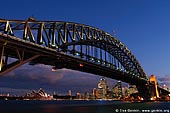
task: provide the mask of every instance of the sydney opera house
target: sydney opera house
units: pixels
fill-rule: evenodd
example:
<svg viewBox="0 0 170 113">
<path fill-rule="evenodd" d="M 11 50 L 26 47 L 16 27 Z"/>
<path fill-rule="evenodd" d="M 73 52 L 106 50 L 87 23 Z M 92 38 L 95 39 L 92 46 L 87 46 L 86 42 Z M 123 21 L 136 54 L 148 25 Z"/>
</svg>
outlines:
<svg viewBox="0 0 170 113">
<path fill-rule="evenodd" d="M 48 96 L 46 92 L 45 94 L 45 91 L 41 88 L 36 92 L 34 89 L 31 93 L 27 93 L 24 97 L 25 100 L 51 100 L 53 97 L 49 95 Z"/>
</svg>

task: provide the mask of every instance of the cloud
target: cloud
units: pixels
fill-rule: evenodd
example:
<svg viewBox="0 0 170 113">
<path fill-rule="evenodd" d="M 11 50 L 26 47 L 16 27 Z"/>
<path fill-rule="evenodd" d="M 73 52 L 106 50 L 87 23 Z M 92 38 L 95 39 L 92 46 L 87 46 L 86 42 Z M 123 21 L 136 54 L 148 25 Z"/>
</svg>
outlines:
<svg viewBox="0 0 170 113">
<path fill-rule="evenodd" d="M 170 75 L 165 75 L 167 76 L 160 77 L 159 76 L 158 81 L 163 82 L 170 82 Z"/>
<path fill-rule="evenodd" d="M 71 89 L 74 93 L 78 92 L 91 91 L 92 88 L 97 88 L 97 84 L 101 77 L 101 76 L 91 74 L 78 71 L 71 70 L 67 69 L 61 69 L 57 70 L 54 72 L 51 71 L 52 67 L 45 65 L 42 64 L 33 66 L 27 64 L 13 71 L 2 77 L 1 76 L 0 83 L 0 88 L 4 87 L 14 89 L 21 89 L 34 90 L 38 90 L 40 87 L 44 89 L 47 93 L 57 91 L 55 92 L 63 93 L 63 92 L 67 93 L 67 91 Z M 107 77 L 108 85 L 111 87 L 113 87 L 114 81 L 115 80 L 109 79 Z M 14 91 L 13 89 L 12 92 Z"/>
<path fill-rule="evenodd" d="M 9 94 L 16 95 L 20 94 L 23 95 L 29 92 L 31 92 L 31 90 L 25 89 L 20 89 L 22 88 L 17 89 L 15 88 L 1 87 L 0 90 L 1 94 L 5 94 L 3 95 Z"/>
<path fill-rule="evenodd" d="M 159 77 L 158 76 L 158 81 L 163 82 L 170 82 L 170 75 L 165 75 L 167 76 Z"/>
<path fill-rule="evenodd" d="M 56 72 L 52 72 L 51 69 L 51 67 L 49 66 L 44 65 L 40 64 L 42 65 L 37 65 L 33 67 L 34 66 L 27 65 L 20 68 L 6 75 L 6 77 L 19 80 L 36 80 L 42 82 L 43 82 L 43 81 L 47 83 L 47 82 L 52 84 L 63 78 L 64 76 L 61 71 Z"/>
<path fill-rule="evenodd" d="M 168 87 L 170 87 L 170 75 L 167 75 L 163 76 L 159 76 L 157 79 L 158 82 L 160 86 L 163 86 L 164 84 Z"/>
<path fill-rule="evenodd" d="M 14 71 L 10 71 L 12 72 L 9 72 L 5 75 L 4 76 L 14 77 L 15 75 Z"/>
</svg>

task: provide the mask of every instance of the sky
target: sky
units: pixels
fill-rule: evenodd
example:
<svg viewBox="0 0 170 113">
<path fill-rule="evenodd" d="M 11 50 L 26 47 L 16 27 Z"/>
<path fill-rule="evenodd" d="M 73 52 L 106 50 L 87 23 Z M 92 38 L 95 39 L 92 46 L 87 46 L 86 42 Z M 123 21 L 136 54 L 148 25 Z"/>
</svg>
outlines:
<svg viewBox="0 0 170 113">
<path fill-rule="evenodd" d="M 170 50 L 169 52 L 170 44 L 170 4 L 170 0 L 83 0 L 85 1 L 79 0 L 31 0 L 27 1 L 19 0 L 2 0 L 1 3 L 1 9 L 0 18 L 6 19 L 10 19 L 25 20 L 32 16 L 38 20 L 66 21 L 80 23 L 92 26 L 103 30 L 113 35 L 128 47 L 140 63 L 148 77 L 152 74 L 156 75 L 158 81 L 160 85 L 166 84 L 170 88 L 170 59 Z M 0 78 L 0 93 L 5 93 L 9 92 L 13 94 L 22 94 L 29 91 L 33 90 L 37 90 L 41 87 L 46 91 L 50 93 L 55 92 L 59 94 L 67 93 L 70 88 L 75 92 L 91 91 L 89 90 L 97 86 L 97 84 L 101 76 L 74 71 L 66 69 L 61 70 L 57 70 L 55 73 L 51 71 L 51 67 L 43 65 L 32 66 L 25 64 L 19 68 L 7 74 Z M 107 78 L 109 84 L 112 88 L 116 81 Z"/>
</svg>

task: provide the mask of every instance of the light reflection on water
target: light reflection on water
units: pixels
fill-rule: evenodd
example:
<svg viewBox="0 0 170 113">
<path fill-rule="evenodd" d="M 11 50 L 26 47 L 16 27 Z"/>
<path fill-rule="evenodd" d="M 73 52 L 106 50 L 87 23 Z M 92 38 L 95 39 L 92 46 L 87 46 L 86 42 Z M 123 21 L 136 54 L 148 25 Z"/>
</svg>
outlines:
<svg viewBox="0 0 170 113">
<path fill-rule="evenodd" d="M 135 103 L 116 101 L 31 101 L 16 101 L 12 100 L 8 101 L 0 100 L 0 113 L 43 113 L 114 113 L 117 111 L 118 113 L 121 112 L 126 112 L 126 113 L 130 112 L 134 112 L 143 113 L 144 111 L 148 113 L 152 113 L 150 112 L 157 113 L 161 112 L 164 113 L 168 113 L 169 110 L 170 112 L 170 103 L 168 102 L 147 102 Z M 156 112 L 156 110 L 161 110 L 163 111 Z"/>
</svg>

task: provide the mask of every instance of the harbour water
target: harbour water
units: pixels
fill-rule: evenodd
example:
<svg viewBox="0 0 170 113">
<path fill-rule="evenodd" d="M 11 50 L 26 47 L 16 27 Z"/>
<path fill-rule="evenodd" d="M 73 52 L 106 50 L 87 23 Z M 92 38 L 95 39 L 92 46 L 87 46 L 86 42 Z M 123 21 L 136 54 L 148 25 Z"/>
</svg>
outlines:
<svg viewBox="0 0 170 113">
<path fill-rule="evenodd" d="M 170 111 L 170 102 L 138 102 L 136 103 L 132 102 L 112 101 L 107 101 L 101 100 L 103 101 L 98 100 L 92 101 L 85 101 L 77 100 L 72 101 L 66 100 L 43 101 L 31 100 L 0 100 L 0 113 L 117 113 L 115 112 L 120 113 L 169 113 Z"/>
</svg>

